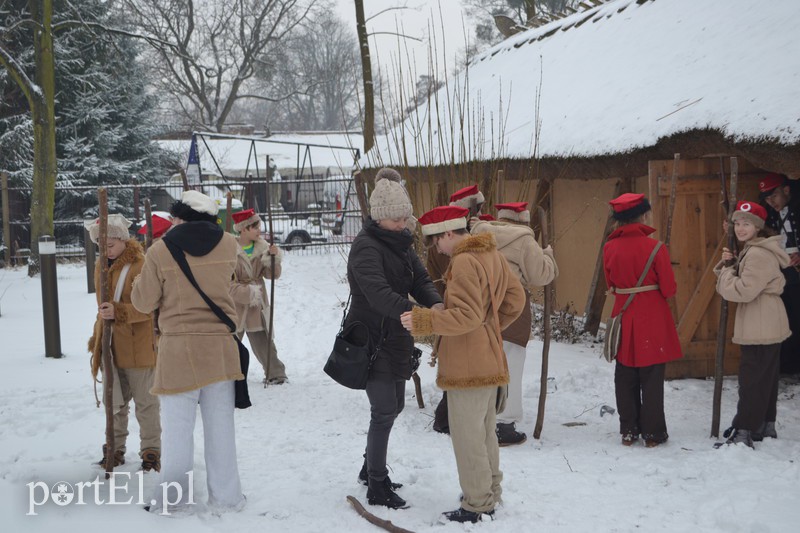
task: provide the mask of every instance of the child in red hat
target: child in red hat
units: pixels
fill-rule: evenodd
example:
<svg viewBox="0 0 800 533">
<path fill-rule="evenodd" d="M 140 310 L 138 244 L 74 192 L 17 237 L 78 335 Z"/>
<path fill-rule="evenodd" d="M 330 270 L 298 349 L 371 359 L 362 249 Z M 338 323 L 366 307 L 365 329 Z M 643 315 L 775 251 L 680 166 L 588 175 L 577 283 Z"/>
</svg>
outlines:
<svg viewBox="0 0 800 533">
<path fill-rule="evenodd" d="M 251 209 L 233 213 L 234 230 L 240 234 L 238 239 L 240 246 L 235 274 L 235 281 L 231 291 L 239 320 L 237 335 L 242 338 L 246 332 L 251 347 L 265 371 L 264 382 L 279 385 L 287 381 L 285 365 L 278 357 L 273 334 L 273 338 L 268 338 L 268 327 L 270 316 L 270 306 L 264 279 L 280 278 L 283 253 L 277 246 L 268 244 L 261 236 L 262 219 Z M 272 256 L 274 256 L 274 272 L 272 268 Z"/>
<path fill-rule="evenodd" d="M 728 444 L 741 443 L 753 448 L 753 441 L 762 440 L 764 436 L 777 437 L 775 427 L 781 343 L 791 335 L 787 314 L 780 296 L 786 282 L 781 270 L 789 265 L 790 259 L 782 247 L 781 238 L 764 227 L 768 212 L 757 203 L 740 200 L 732 217 L 736 237 L 744 246 L 735 263 L 727 267 L 725 262 L 734 260 L 733 252 L 723 247 L 722 261 L 713 270 L 718 277 L 716 290 L 725 300 L 737 303 L 732 342 L 740 345 L 741 353 L 738 382 L 739 386 L 739 400 L 731 428 L 726 433 Z"/>
<path fill-rule="evenodd" d="M 443 514 L 447 520 L 459 522 L 476 522 L 493 513 L 502 493 L 502 473 L 499 468 L 499 449 L 496 432 L 496 413 L 503 409 L 505 386 L 509 383 L 508 365 L 502 349 L 501 331 L 519 316 L 526 301 L 522 286 L 497 248 L 494 234 L 469 235 L 466 228 L 469 210 L 458 206 L 442 206 L 425 213 L 418 221 L 426 241 L 451 258 L 447 273 L 443 310 L 416 307 L 400 316 L 403 326 L 415 335 L 440 335 L 435 349 L 438 355 L 437 385 L 448 392 L 449 427 L 463 495 L 460 509 Z"/>
<path fill-rule="evenodd" d="M 609 236 L 603 250 L 604 273 L 609 290 L 615 297 L 611 317 L 621 315 L 620 341 L 616 360 L 614 384 L 623 445 L 630 446 L 642 436 L 647 447 L 655 447 L 667 441 L 668 435 L 663 403 L 665 363 L 683 357 L 675 325 L 667 300 L 675 294 L 677 288 L 668 251 L 651 237 L 656 230 L 648 225 L 651 206 L 644 194 L 626 193 L 610 201 L 617 227 Z"/>
</svg>

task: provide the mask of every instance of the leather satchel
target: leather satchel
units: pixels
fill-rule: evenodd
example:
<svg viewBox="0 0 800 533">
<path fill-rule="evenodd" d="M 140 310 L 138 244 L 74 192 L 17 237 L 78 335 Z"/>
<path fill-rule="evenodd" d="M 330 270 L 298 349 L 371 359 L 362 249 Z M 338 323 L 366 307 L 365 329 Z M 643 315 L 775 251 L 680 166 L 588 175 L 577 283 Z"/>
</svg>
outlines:
<svg viewBox="0 0 800 533">
<path fill-rule="evenodd" d="M 657 285 L 642 286 L 645 277 L 651 267 L 657 253 L 663 243 L 658 241 L 652 252 L 636 285 L 631 289 L 619 289 L 610 291 L 620 294 L 628 293 L 629 295 L 619 314 L 608 319 L 606 323 L 606 331 L 602 355 L 606 361 L 610 363 L 616 360 L 621 340 L 621 319 L 624 312 L 628 307 L 632 301 L 636 293 L 659 289 Z"/>
<path fill-rule="evenodd" d="M 350 301 L 350 296 L 344 310 L 340 329 L 335 338 L 333 348 L 322 370 L 338 383 L 351 389 L 360 390 L 365 389 L 371 368 L 379 349 L 376 349 L 374 353 L 370 353 L 370 342 L 368 326 L 359 321 L 352 322 L 345 327 L 346 316 Z"/>
</svg>

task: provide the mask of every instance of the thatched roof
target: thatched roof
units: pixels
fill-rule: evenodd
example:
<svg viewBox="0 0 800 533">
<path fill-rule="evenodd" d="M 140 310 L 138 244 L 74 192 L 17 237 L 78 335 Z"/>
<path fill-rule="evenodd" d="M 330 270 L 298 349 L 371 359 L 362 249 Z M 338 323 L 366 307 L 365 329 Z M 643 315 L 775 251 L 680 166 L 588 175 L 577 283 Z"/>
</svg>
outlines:
<svg viewBox="0 0 800 533">
<path fill-rule="evenodd" d="M 800 54 L 796 53 L 795 23 L 800 19 L 800 1 L 778 0 L 764 4 L 743 0 L 615 0 L 513 36 L 473 60 L 468 69 L 436 94 L 398 128 L 378 139 L 367 166 L 438 167 L 489 161 L 530 161 L 537 141 L 541 172 L 568 159 L 573 169 L 591 163 L 594 175 L 641 175 L 649 159 L 670 159 L 675 151 L 689 158 L 715 153 L 735 153 L 762 167 L 775 169 L 800 177 Z"/>
</svg>

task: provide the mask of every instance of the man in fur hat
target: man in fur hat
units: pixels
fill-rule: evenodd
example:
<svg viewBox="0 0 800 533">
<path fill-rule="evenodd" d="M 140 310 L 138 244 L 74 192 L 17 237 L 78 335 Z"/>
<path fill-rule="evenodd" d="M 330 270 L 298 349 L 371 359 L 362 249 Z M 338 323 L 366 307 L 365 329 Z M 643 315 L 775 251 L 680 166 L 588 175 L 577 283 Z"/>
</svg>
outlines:
<svg viewBox="0 0 800 533">
<path fill-rule="evenodd" d="M 251 208 L 233 214 L 234 230 L 239 233 L 239 250 L 234 282 L 231 291 L 239 318 L 237 334 L 241 339 L 246 331 L 251 348 L 264 369 L 265 375 L 264 382 L 279 385 L 287 381 L 284 363 L 278 357 L 273 338 L 268 338 L 268 326 L 270 319 L 270 307 L 264 279 L 278 279 L 281 274 L 281 263 L 283 254 L 277 246 L 268 244 L 260 235 L 262 224 L 261 218 Z M 271 256 L 275 258 L 273 272 Z"/>
<path fill-rule="evenodd" d="M 141 271 L 144 264 L 144 253 L 137 240 L 129 237 L 128 229 L 132 223 L 119 214 L 108 215 L 107 233 L 107 255 L 109 263 L 107 293 L 112 300 L 100 302 L 100 289 L 96 292 L 99 308 L 93 331 L 88 347 L 92 355 L 92 374 L 96 380 L 101 364 L 101 349 L 103 337 L 103 320 L 111 320 L 111 342 L 114 377 L 113 398 L 114 431 L 115 435 L 114 467 L 125 464 L 126 441 L 129 434 L 128 423 L 131 400 L 135 405 L 135 414 L 139 424 L 141 468 L 145 471 L 160 470 L 161 429 L 159 417 L 159 400 L 150 391 L 153 384 L 156 361 L 154 346 L 154 328 L 151 314 L 138 311 L 131 303 L 132 286 L 135 278 Z M 99 236 L 99 219 L 84 223 L 92 241 L 97 245 Z M 101 264 L 98 260 L 95 266 L 95 286 L 99 288 Z M 105 469 L 105 444 L 102 458 L 99 463 Z"/>
<path fill-rule="evenodd" d="M 426 240 L 451 259 L 446 276 L 444 310 L 416 307 L 400 316 L 403 326 L 415 335 L 440 334 L 437 342 L 438 362 L 437 385 L 448 392 L 449 425 L 463 496 L 461 508 L 443 514 L 447 520 L 459 522 L 475 522 L 492 515 L 502 493 L 502 473 L 499 468 L 499 450 L 496 432 L 496 412 L 502 411 L 506 386 L 509 381 L 508 366 L 502 346 L 501 332 L 519 316 L 525 303 L 525 294 L 522 286 L 497 248 L 494 236 L 490 233 L 471 235 L 466 231 L 468 210 L 457 206 L 434 208 L 418 219 Z"/>
</svg>

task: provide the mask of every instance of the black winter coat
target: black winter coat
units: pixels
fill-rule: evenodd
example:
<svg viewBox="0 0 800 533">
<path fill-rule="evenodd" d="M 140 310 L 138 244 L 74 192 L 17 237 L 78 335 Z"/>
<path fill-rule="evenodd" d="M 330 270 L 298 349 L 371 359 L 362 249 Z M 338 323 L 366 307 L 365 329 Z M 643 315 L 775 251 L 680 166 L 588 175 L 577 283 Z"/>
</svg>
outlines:
<svg viewBox="0 0 800 533">
<path fill-rule="evenodd" d="M 366 219 L 362 229 L 352 243 L 347 266 L 347 276 L 351 293 L 351 305 L 345 321 L 345 327 L 355 321 L 361 322 L 367 326 L 371 354 L 380 345 L 378 358 L 387 358 L 393 375 L 409 380 L 412 373 L 411 356 L 414 344 L 413 338 L 400 322 L 400 315 L 415 306 L 409 299 L 409 293 L 421 306 L 430 307 L 442 301 L 429 276 L 413 248 L 413 236 L 407 229 L 400 232 L 384 230 L 373 219 Z"/>
<path fill-rule="evenodd" d="M 788 210 L 787 219 L 791 226 L 793 233 L 793 242 L 787 243 L 787 246 L 795 247 L 800 245 L 800 217 L 800 186 L 793 181 L 790 181 L 790 201 L 788 205 Z M 781 219 L 780 214 L 765 202 L 761 204 L 766 208 L 768 215 L 766 222 L 766 226 L 773 229 L 780 234 L 782 227 L 785 222 Z M 800 274 L 795 267 L 791 266 L 781 270 L 785 276 L 787 285 L 795 285 L 800 284 Z"/>
</svg>

